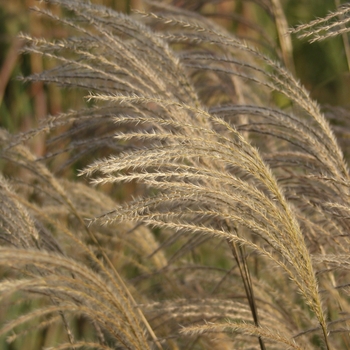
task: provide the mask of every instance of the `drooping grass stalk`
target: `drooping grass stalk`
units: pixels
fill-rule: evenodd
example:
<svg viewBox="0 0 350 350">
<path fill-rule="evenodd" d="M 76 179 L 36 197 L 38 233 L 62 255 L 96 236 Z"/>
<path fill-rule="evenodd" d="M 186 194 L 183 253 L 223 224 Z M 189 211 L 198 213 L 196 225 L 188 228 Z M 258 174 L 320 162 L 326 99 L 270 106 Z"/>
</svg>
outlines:
<svg viewBox="0 0 350 350">
<path fill-rule="evenodd" d="M 15 319 L 0 329 L 5 333 L 38 318 L 37 331 L 56 325 L 58 313 L 64 315 L 63 323 L 78 322 L 82 314 L 94 325 L 93 339 L 85 341 L 67 327 L 68 338 L 58 348 L 92 347 L 107 349 L 117 346 L 130 349 L 149 348 L 151 340 L 157 348 L 221 348 L 231 347 L 315 349 L 321 342 L 329 350 L 346 345 L 336 334 L 345 333 L 350 309 L 346 292 L 348 275 L 349 187 L 348 166 L 335 134 L 320 107 L 290 71 L 291 42 L 283 36 L 286 24 L 280 1 L 271 1 L 281 45 L 287 68 L 197 13 L 159 2 L 147 1 L 147 10 L 128 16 L 88 2 L 67 0 L 49 0 L 49 4 L 62 6 L 68 13 L 63 18 L 46 9 L 34 11 L 68 28 L 72 37 L 53 41 L 22 35 L 27 44 L 25 50 L 57 62 L 57 67 L 23 79 L 30 83 L 38 81 L 86 89 L 89 108 L 50 117 L 36 130 L 12 136 L 0 131 L 1 157 L 20 179 L 11 190 L 0 178 L 0 239 L 11 248 L 1 248 L 1 265 L 10 269 L 10 279 L 0 281 L 0 291 L 5 303 L 17 290 L 43 300 L 41 307 Z M 335 13 L 294 30 L 312 32 L 316 40 L 333 36 L 339 24 L 346 28 L 348 6 Z M 38 160 L 23 144 L 43 133 L 49 134 L 48 152 Z M 50 162 L 62 170 L 73 164 L 72 176 L 79 186 L 50 171 Z M 271 89 L 285 96 L 292 106 L 281 110 L 274 105 Z M 124 188 L 129 190 L 125 200 L 117 199 Z M 75 177 L 75 172 L 88 178 L 89 184 L 83 185 L 84 177 Z M 257 265 L 250 270 L 251 258 Z"/>
</svg>

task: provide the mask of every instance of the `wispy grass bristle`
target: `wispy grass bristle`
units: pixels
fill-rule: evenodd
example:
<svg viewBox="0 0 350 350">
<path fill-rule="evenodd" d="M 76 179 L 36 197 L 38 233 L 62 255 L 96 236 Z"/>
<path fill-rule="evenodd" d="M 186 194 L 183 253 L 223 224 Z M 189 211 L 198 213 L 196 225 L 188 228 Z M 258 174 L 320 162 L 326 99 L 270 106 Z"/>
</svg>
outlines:
<svg viewBox="0 0 350 350">
<path fill-rule="evenodd" d="M 72 36 L 52 41 L 21 33 L 25 53 L 38 54 L 56 63 L 54 68 L 23 78 L 25 82 L 55 83 L 65 88 L 82 88 L 85 92 L 86 108 L 48 117 L 35 129 L 14 136 L 2 130 L 0 136 L 2 160 L 8 169 L 6 176 L 0 175 L 0 264 L 3 274 L 0 284 L 0 301 L 7 311 L 13 299 L 17 301 L 14 318 L 2 315 L 7 321 L 0 324 L 0 335 L 8 335 L 7 342 L 15 344 L 33 331 L 45 338 L 49 330 L 59 329 L 62 335 L 52 348 L 57 349 L 285 349 L 345 349 L 350 343 L 349 328 L 349 197 L 350 181 L 345 148 L 349 132 L 347 111 L 321 107 L 294 75 L 291 34 L 321 40 L 346 32 L 348 6 L 343 6 L 336 12 L 285 33 L 287 24 L 280 1 L 272 0 L 269 15 L 276 25 L 281 52 L 272 57 L 197 13 L 161 2 L 145 1 L 145 9 L 127 15 L 85 1 L 48 0 L 48 4 L 63 7 L 65 16 L 36 6 L 33 11 L 68 29 Z M 47 135 L 47 149 L 39 156 L 34 155 L 27 145 L 40 134 Z M 272 91 L 289 103 L 283 108 L 273 99 Z M 24 312 L 20 309 L 29 300 L 33 301 Z"/>
</svg>

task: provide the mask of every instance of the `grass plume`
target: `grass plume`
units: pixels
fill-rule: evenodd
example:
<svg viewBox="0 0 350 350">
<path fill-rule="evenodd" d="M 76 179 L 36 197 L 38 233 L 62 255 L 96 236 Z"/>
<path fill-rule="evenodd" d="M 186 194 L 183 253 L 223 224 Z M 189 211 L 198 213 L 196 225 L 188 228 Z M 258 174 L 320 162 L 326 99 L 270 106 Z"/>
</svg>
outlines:
<svg viewBox="0 0 350 350">
<path fill-rule="evenodd" d="M 56 328 L 62 334 L 53 349 L 217 349 L 234 348 L 282 349 L 341 349 L 350 345 L 348 288 L 349 266 L 349 171 L 342 147 L 347 132 L 332 127 L 328 119 L 342 116 L 334 109 L 326 115 L 293 74 L 291 38 L 283 40 L 286 23 L 279 0 L 271 1 L 286 66 L 197 13 L 161 2 L 145 1 L 145 10 L 126 15 L 88 2 L 67 0 L 48 0 L 50 6 L 62 6 L 65 16 L 59 16 L 47 9 L 33 8 L 35 12 L 69 28 L 71 37 L 52 41 L 23 34 L 24 52 L 38 54 L 57 63 L 54 68 L 22 79 L 26 82 L 42 82 L 86 90 L 87 108 L 48 117 L 34 130 L 13 136 L 2 130 L 0 136 L 2 160 L 12 169 L 11 178 L 0 177 L 1 210 L 0 261 L 3 271 L 0 290 L 5 313 L 16 299 L 18 315 L 0 326 L 0 335 L 13 332 L 7 340 L 15 344 L 28 335 L 28 326 L 43 337 L 42 346 L 46 346 L 45 331 Z M 294 29 L 291 33 L 305 32 L 319 38 L 321 30 L 330 32 L 334 26 L 324 24 L 333 19 L 340 25 L 346 25 L 347 6 L 337 12 Z M 47 152 L 39 158 L 29 151 L 26 144 L 39 134 L 47 134 Z M 288 101 L 287 108 L 279 108 L 271 97 L 272 90 Z M 32 302 L 27 311 L 21 314 L 20 308 L 29 298 Z M 129 192 L 123 200 L 117 198 L 127 188 Z"/>
</svg>

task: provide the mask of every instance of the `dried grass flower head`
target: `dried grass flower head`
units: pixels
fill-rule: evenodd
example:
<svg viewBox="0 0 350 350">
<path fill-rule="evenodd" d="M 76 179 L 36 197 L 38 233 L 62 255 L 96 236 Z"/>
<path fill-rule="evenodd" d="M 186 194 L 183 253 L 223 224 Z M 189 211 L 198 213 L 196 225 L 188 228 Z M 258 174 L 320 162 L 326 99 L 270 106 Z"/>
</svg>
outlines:
<svg viewBox="0 0 350 350">
<path fill-rule="evenodd" d="M 1 134 L 2 158 L 17 169 L 19 178 L 23 168 L 30 175 L 12 187 L 0 177 L 0 194 L 5 204 L 0 209 L 2 242 L 0 265 L 11 269 L 10 279 L 2 279 L 0 287 L 4 302 L 18 292 L 41 299 L 39 306 L 3 325 L 0 334 L 20 330 L 8 339 L 13 342 L 26 333 L 21 326 L 35 321 L 35 332 L 63 326 L 65 334 L 56 348 L 137 349 L 158 348 L 189 349 L 241 348 L 278 349 L 332 349 L 345 347 L 350 341 L 346 328 L 349 310 L 347 294 L 348 263 L 349 171 L 338 140 L 320 107 L 288 69 L 253 46 L 196 13 L 160 2 L 147 1 L 147 10 L 127 15 L 88 2 L 65 0 L 48 0 L 50 4 L 62 6 L 68 14 L 63 17 L 37 7 L 35 11 L 71 29 L 72 37 L 52 41 L 22 34 L 26 44 L 25 51 L 58 61 L 55 68 L 23 79 L 29 82 L 41 81 L 86 89 L 90 108 L 48 117 L 37 129 L 18 135 Z M 48 133 L 48 153 L 39 160 L 24 145 L 39 133 Z M 79 169 L 79 177 L 71 181 L 60 177 L 50 169 L 49 160 L 64 155 L 58 173 L 71 166 Z M 270 97 L 272 90 L 289 100 L 287 109 L 278 108 Z M 285 24 L 279 1 L 272 1 L 277 27 Z M 292 67 L 288 41 L 280 43 L 286 65 Z M 115 194 L 128 186 L 132 199 L 118 200 Z M 78 328 L 89 323 L 90 339 Z M 337 15 L 347 15 L 344 6 Z"/>
</svg>

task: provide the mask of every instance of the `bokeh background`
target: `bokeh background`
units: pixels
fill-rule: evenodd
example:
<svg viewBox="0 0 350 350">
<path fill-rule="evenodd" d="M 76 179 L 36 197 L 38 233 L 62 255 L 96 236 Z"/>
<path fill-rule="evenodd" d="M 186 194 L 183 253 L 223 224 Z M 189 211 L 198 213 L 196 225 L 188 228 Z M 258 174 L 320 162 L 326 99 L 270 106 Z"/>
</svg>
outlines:
<svg viewBox="0 0 350 350">
<path fill-rule="evenodd" d="M 17 36 L 21 32 L 48 39 L 67 36 L 69 31 L 55 24 L 29 10 L 33 6 L 47 8 L 47 4 L 34 0 L 0 0 L 0 126 L 12 132 L 25 131 L 34 126 L 48 114 L 56 114 L 71 108 L 79 108 L 83 102 L 81 92 L 65 91 L 54 86 L 45 86 L 41 83 L 25 84 L 15 78 L 39 72 L 52 66 L 53 62 L 45 61 L 40 55 L 21 55 L 20 50 L 23 42 Z M 309 90 L 312 96 L 321 103 L 347 107 L 350 82 L 349 70 L 342 37 L 319 43 L 310 44 L 306 41 L 292 37 L 295 74 Z M 269 13 L 269 0 L 243 1 L 221 1 L 175 0 L 174 4 L 198 11 L 211 18 L 243 38 L 265 50 L 273 57 L 278 53 L 280 45 L 274 22 Z M 289 27 L 323 16 L 340 4 L 340 0 L 280 0 Z M 94 0 L 93 2 L 108 6 L 119 11 L 128 12 L 133 8 L 142 9 L 142 0 Z M 38 139 L 33 147 L 36 154 L 44 153 L 44 143 Z M 59 16 L 61 9 L 53 8 L 54 12 Z"/>
</svg>

